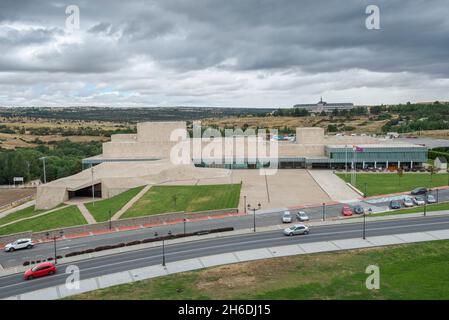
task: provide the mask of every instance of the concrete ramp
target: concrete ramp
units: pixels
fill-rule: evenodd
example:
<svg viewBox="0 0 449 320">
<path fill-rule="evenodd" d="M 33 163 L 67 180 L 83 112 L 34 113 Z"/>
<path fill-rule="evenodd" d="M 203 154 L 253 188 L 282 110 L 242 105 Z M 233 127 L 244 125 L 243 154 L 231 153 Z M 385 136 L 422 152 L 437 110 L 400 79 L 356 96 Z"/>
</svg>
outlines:
<svg viewBox="0 0 449 320">
<path fill-rule="evenodd" d="M 341 179 L 337 176 L 330 170 L 308 170 L 309 174 L 322 189 L 332 200 L 337 201 L 344 201 L 357 199 L 362 197 L 352 189 Z"/>
</svg>

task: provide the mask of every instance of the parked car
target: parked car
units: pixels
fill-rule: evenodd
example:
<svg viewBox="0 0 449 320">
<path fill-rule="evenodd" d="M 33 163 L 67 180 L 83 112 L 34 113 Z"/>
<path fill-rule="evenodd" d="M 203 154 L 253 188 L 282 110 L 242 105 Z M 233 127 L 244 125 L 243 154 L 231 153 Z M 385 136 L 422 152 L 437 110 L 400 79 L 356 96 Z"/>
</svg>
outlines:
<svg viewBox="0 0 449 320">
<path fill-rule="evenodd" d="M 284 229 L 283 233 L 287 236 L 291 236 L 296 235 L 303 234 L 307 235 L 309 232 L 309 228 L 303 224 L 297 224 L 285 229 Z"/>
<path fill-rule="evenodd" d="M 352 210 L 351 209 L 348 205 L 344 205 L 342 208 L 342 212 L 341 210 L 343 216 L 352 216 L 353 214 Z"/>
<path fill-rule="evenodd" d="M 291 211 L 285 211 L 283 214 L 282 218 L 282 222 L 285 223 L 291 223 L 292 221 L 292 216 L 290 212 Z"/>
<path fill-rule="evenodd" d="M 427 193 L 427 189 L 423 187 L 420 187 L 413 189 L 411 192 L 412 195 L 422 195 Z"/>
<path fill-rule="evenodd" d="M 401 204 L 400 201 L 396 200 L 392 200 L 391 202 L 390 200 L 390 206 L 389 204 L 390 209 L 399 209 L 401 208 Z"/>
<path fill-rule="evenodd" d="M 307 215 L 304 211 L 299 211 L 296 215 L 297 220 L 300 221 L 309 221 L 309 217 Z"/>
<path fill-rule="evenodd" d="M 428 194 L 426 198 L 428 204 L 429 203 L 435 203 L 437 202 L 436 199 L 432 194 Z"/>
<path fill-rule="evenodd" d="M 424 197 L 420 196 L 417 196 L 413 198 L 414 203 L 417 205 L 424 205 L 426 202 Z"/>
<path fill-rule="evenodd" d="M 27 280 L 31 280 L 31 279 L 45 276 L 50 275 L 56 273 L 56 267 L 53 263 L 49 262 L 43 262 L 45 263 L 41 263 L 26 271 L 25 271 L 24 275 L 24 279 Z"/>
<path fill-rule="evenodd" d="M 363 207 L 359 205 L 356 205 L 353 210 L 355 214 L 364 214 L 365 211 Z"/>
<path fill-rule="evenodd" d="M 406 207 L 412 207 L 414 206 L 414 202 L 413 202 L 412 198 L 408 197 L 406 197 L 403 202 L 405 208 Z"/>
<path fill-rule="evenodd" d="M 23 249 L 31 249 L 34 245 L 34 244 L 31 239 L 27 238 L 23 239 L 19 239 L 11 243 L 8 243 L 4 248 L 5 251 L 9 252 L 13 252 L 14 250 Z"/>
</svg>

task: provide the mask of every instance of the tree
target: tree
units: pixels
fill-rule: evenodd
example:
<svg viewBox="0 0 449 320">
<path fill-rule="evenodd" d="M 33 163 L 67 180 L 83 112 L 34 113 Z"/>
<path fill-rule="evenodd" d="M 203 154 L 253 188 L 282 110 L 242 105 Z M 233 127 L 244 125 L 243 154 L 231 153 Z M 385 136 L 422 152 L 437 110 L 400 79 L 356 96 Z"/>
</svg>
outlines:
<svg viewBox="0 0 449 320">
<path fill-rule="evenodd" d="M 397 170 L 397 172 L 399 179 L 399 185 L 401 185 L 401 179 L 403 175 L 403 169 L 399 167 Z"/>
</svg>

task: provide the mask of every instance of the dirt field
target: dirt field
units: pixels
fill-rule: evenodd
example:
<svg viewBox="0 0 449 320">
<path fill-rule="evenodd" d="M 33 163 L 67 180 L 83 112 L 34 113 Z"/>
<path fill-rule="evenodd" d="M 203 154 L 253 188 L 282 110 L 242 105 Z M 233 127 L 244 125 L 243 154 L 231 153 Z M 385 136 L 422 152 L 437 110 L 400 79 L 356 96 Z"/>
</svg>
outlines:
<svg viewBox="0 0 449 320">
<path fill-rule="evenodd" d="M 310 127 L 314 126 L 326 128 L 330 124 L 344 123 L 347 126 L 351 126 L 355 128 L 354 133 L 375 133 L 381 130 L 379 129 L 388 121 L 369 121 L 367 117 L 354 117 L 354 119 L 349 121 L 343 118 L 335 118 L 331 121 L 328 117 L 314 116 L 308 117 L 239 117 L 219 118 L 207 119 L 202 121 L 202 126 L 216 125 L 220 127 L 228 126 L 229 127 L 235 126 L 240 127 L 244 127 L 245 124 L 250 127 L 271 128 L 282 128 L 286 126 L 293 129 L 297 127 Z"/>
<path fill-rule="evenodd" d="M 4 205 L 6 205 L 13 202 L 14 201 L 19 200 L 28 196 L 33 195 L 37 192 L 35 188 L 25 188 L 23 189 L 0 189 L 0 207 Z"/>
</svg>

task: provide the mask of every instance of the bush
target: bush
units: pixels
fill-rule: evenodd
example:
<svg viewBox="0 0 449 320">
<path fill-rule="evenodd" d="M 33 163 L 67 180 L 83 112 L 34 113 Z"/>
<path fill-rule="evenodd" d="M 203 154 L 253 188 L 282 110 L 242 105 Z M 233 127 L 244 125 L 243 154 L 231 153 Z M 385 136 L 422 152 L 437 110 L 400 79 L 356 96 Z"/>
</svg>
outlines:
<svg viewBox="0 0 449 320">
<path fill-rule="evenodd" d="M 23 266 L 27 266 L 31 264 L 30 263 L 29 261 L 24 261 L 23 264 Z"/>
<path fill-rule="evenodd" d="M 126 246 L 129 246 L 141 244 L 141 241 L 140 240 L 137 240 L 133 241 L 126 243 Z"/>
</svg>

